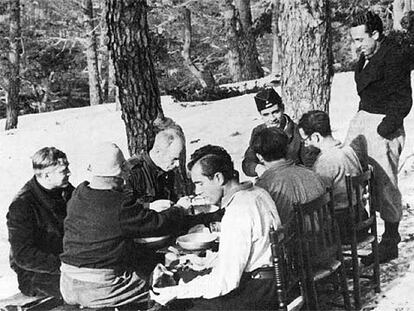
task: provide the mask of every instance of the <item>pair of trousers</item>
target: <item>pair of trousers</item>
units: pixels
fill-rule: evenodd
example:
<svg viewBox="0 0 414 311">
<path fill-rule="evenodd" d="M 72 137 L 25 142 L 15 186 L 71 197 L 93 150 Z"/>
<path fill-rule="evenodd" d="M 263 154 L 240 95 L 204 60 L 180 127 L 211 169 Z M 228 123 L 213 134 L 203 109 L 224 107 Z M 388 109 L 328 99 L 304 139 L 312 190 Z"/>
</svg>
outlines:
<svg viewBox="0 0 414 311">
<path fill-rule="evenodd" d="M 398 169 L 400 156 L 405 142 L 405 132 L 403 127 L 396 130 L 388 139 L 381 136 L 377 133 L 377 127 L 385 116 L 382 114 L 374 114 L 361 110 L 356 113 L 351 121 L 347 136 L 345 143 L 366 152 L 368 156 L 368 163 L 373 167 L 375 192 L 373 196 L 375 206 L 380 213 L 381 218 L 385 221 L 395 223 L 400 221 L 402 216 L 402 198 L 401 193 L 398 188 Z"/>
<path fill-rule="evenodd" d="M 103 269 L 81 268 L 76 267 L 62 263 L 61 270 L 60 288 L 63 298 L 67 304 L 75 305 L 79 305 L 83 307 L 95 308 L 116 307 L 132 304 L 141 304 L 146 307 L 148 302 L 148 292 L 147 283 L 134 271 L 115 271 L 111 269 Z"/>
<path fill-rule="evenodd" d="M 169 310 L 203 311 L 212 310 L 247 310 L 251 311 L 256 310 L 276 310 L 276 300 L 277 290 L 275 281 L 272 279 L 252 279 L 249 273 L 245 273 L 242 277 L 238 288 L 225 295 L 210 299 L 204 299 L 204 298 L 180 300 L 174 301 L 168 305 Z"/>
</svg>

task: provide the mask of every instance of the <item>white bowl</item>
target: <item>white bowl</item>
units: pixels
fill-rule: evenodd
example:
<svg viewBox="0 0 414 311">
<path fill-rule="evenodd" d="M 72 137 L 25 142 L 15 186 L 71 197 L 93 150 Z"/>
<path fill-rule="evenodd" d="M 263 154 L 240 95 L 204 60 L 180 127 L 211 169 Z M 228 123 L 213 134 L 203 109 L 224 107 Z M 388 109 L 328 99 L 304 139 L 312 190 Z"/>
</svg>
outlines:
<svg viewBox="0 0 414 311">
<path fill-rule="evenodd" d="M 203 204 L 201 205 L 192 205 L 193 210 L 195 215 L 202 213 L 212 213 L 220 209 L 219 208 L 217 205 L 207 204 Z"/>
<path fill-rule="evenodd" d="M 170 235 L 164 235 L 166 236 L 155 237 L 137 238 L 134 239 L 134 242 L 140 244 L 144 245 L 148 247 L 162 247 L 167 242 L 170 237 Z"/>
<path fill-rule="evenodd" d="M 183 248 L 183 249 L 190 250 L 195 250 L 206 249 L 210 247 L 217 238 L 217 235 L 213 233 L 191 233 L 177 238 L 177 244 Z"/>
</svg>

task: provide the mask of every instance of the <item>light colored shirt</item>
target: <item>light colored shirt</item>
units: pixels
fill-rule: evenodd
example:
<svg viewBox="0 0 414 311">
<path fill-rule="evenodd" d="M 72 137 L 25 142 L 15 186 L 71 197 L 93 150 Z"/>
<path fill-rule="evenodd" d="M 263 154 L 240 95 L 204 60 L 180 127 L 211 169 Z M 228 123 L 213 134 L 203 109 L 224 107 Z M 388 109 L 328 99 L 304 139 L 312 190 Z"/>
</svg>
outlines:
<svg viewBox="0 0 414 311">
<path fill-rule="evenodd" d="M 222 205 L 226 210 L 221 223 L 220 241 L 217 261 L 210 274 L 198 277 L 190 282 L 176 286 L 175 291 L 176 299 L 195 298 L 213 298 L 227 294 L 238 287 L 242 276 L 243 272 L 250 272 L 261 267 L 272 265 L 269 231 L 272 225 L 276 230 L 280 225 L 279 215 L 272 199 L 266 191 L 247 182 L 242 184 L 236 189 L 223 198 Z"/>
<path fill-rule="evenodd" d="M 355 176 L 362 173 L 362 167 L 356 154 L 350 146 L 345 146 L 338 141 L 330 147 L 322 150 L 314 164 L 313 169 L 321 178 L 326 186 L 332 188 L 335 206 L 335 209 L 340 209 L 345 208 L 348 204 L 345 176 L 348 174 L 352 176 Z"/>
</svg>

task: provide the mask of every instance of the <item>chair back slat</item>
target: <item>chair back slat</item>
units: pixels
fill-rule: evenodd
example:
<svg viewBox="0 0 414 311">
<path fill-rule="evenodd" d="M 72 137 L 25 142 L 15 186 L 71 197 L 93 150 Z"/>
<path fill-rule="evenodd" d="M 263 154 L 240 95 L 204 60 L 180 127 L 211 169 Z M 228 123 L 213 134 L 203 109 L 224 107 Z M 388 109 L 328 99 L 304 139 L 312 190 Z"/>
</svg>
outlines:
<svg viewBox="0 0 414 311">
<path fill-rule="evenodd" d="M 294 215 L 282 226 L 276 230 L 272 227 L 269 234 L 270 238 L 272 254 L 272 259 L 274 271 L 274 278 L 277 289 L 277 296 L 276 298 L 277 310 L 287 310 L 288 302 L 295 298 L 298 293 L 300 293 L 299 289 L 300 281 L 304 274 L 303 273 L 302 252 L 299 246 L 296 222 Z"/>
<path fill-rule="evenodd" d="M 297 217 L 298 227 L 298 231 L 301 239 L 304 244 L 303 247 L 304 251 L 309 253 L 310 261 L 313 265 L 323 265 L 335 259 L 340 249 L 340 244 L 338 228 L 336 223 L 332 197 L 332 192 L 328 191 L 328 192 L 310 202 L 303 204 L 296 204 L 294 207 Z M 307 223 L 310 221 L 310 225 Z"/>
<path fill-rule="evenodd" d="M 349 216 L 353 221 L 351 221 L 351 231 L 357 232 L 369 228 L 372 235 L 376 229 L 376 219 L 375 208 L 373 202 L 373 188 L 372 181 L 373 175 L 372 168 L 371 168 L 357 176 L 346 176 L 346 184 L 348 200 L 348 207 L 347 211 Z M 368 219 L 366 216 L 368 213 Z"/>
</svg>

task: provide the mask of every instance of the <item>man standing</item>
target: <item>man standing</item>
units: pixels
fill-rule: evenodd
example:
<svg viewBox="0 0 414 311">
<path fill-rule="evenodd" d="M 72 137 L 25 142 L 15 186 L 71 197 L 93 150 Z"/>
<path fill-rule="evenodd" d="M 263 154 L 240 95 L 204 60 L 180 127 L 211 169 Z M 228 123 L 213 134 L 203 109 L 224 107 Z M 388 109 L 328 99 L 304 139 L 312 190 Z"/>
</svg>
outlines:
<svg viewBox="0 0 414 311">
<path fill-rule="evenodd" d="M 63 228 L 63 222 L 66 215 L 66 204 L 70 197 L 74 188 L 69 182 L 70 172 L 68 168 L 69 164 L 65 153 L 53 147 L 46 147 L 37 151 L 32 158 L 34 177 L 26 183 L 11 203 L 7 216 L 7 224 L 11 248 L 10 255 L 10 266 L 17 273 L 19 288 L 22 293 L 29 296 L 46 295 L 60 297 L 59 284 L 60 267 L 61 263 L 59 257 L 62 252 Z"/>
<path fill-rule="evenodd" d="M 220 204 L 226 210 L 221 223 L 220 244 L 216 264 L 210 273 L 196 278 L 184 284 L 162 288 L 154 288 L 152 298 L 163 305 L 174 299 L 185 299 L 194 298 L 191 310 L 269 310 L 274 308 L 274 298 L 276 294 L 276 285 L 273 278 L 269 232 L 271 226 L 277 228 L 281 225 L 278 214 L 272 199 L 266 191 L 249 183 L 239 183 L 238 174 L 235 170 L 230 156 L 224 149 L 213 146 L 206 146 L 201 150 L 197 150 L 193 155 L 188 167 L 191 172 L 191 178 L 195 185 L 197 194 L 203 196 L 212 204 Z M 209 148 L 214 153 L 208 154 Z"/>
<path fill-rule="evenodd" d="M 147 257 L 147 253 L 134 245 L 133 239 L 140 237 L 159 236 L 179 233 L 187 224 L 185 211 L 177 206 L 159 213 L 153 210 L 146 208 L 129 193 L 124 192 L 123 188 L 127 169 L 127 164 L 120 149 L 114 143 L 100 143 L 95 149 L 91 157 L 89 170 L 92 174 L 91 182 L 82 182 L 75 190 L 71 199 L 68 204 L 68 214 L 65 220 L 61 274 L 61 290 L 64 300 L 69 304 L 78 304 L 82 306 L 94 308 L 115 307 L 132 303 L 142 303 L 146 306 L 148 290 L 147 278 L 150 270 L 147 265 L 151 259 Z M 157 262 L 152 262 L 154 267 Z"/>
<path fill-rule="evenodd" d="M 284 114 L 284 105 L 280 96 L 273 88 L 268 88 L 256 94 L 255 99 L 257 109 L 261 116 L 263 121 L 264 122 L 253 129 L 249 145 L 245 153 L 242 163 L 242 170 L 246 175 L 251 177 L 260 176 L 267 169 L 260 162 L 252 148 L 252 139 L 255 134 L 262 129 L 274 127 L 283 130 L 286 134 L 288 138 L 287 158 L 291 160 L 295 163 L 303 163 L 302 154 L 301 141 L 297 126 L 290 118 L 288 115 Z"/>
<path fill-rule="evenodd" d="M 291 160 L 286 159 L 289 137 L 280 129 L 274 127 L 272 128 L 265 128 L 255 133 L 252 139 L 252 149 L 256 154 L 262 164 L 265 168 L 265 172 L 256 180 L 256 186 L 263 188 L 270 193 L 278 209 L 282 224 L 288 221 L 293 212 L 293 205 L 295 204 L 308 202 L 326 193 L 326 189 L 320 177 L 313 171 L 301 165 L 297 165 Z"/>
<path fill-rule="evenodd" d="M 397 181 L 399 158 L 404 145 L 405 135 L 403 124 L 403 120 L 410 110 L 412 105 L 412 96 L 409 67 L 404 60 L 402 52 L 395 44 L 383 35 L 383 25 L 380 17 L 370 11 L 356 17 L 352 24 L 351 35 L 355 47 L 361 54 L 355 70 L 355 79 L 358 93 L 360 97 L 359 110 L 351 121 L 347 136 L 346 143 L 351 144 L 354 140 L 365 141 L 370 162 L 374 169 L 376 194 L 375 201 L 381 216 L 385 223 L 385 229 L 379 247 L 379 256 L 382 263 L 398 257 L 398 244 L 401 240 L 398 229 L 402 214 L 401 194 L 399 190 Z M 373 263 L 373 255 L 363 261 L 364 265 Z"/>
</svg>

